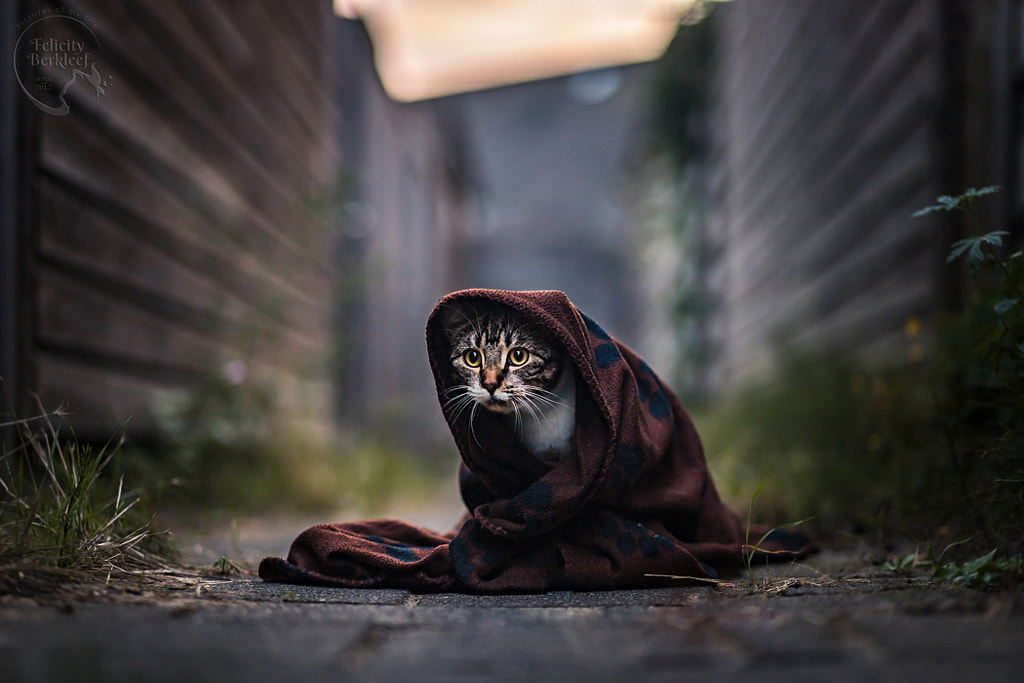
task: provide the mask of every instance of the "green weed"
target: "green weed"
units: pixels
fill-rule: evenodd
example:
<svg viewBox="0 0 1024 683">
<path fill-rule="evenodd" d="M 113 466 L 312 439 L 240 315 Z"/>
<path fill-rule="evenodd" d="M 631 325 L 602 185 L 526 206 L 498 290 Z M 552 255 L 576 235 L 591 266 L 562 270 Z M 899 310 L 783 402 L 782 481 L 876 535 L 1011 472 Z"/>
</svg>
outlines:
<svg viewBox="0 0 1024 683">
<path fill-rule="evenodd" d="M 744 544 L 742 549 L 744 554 L 744 563 L 751 586 L 758 588 L 757 582 L 754 576 L 753 569 L 754 558 L 759 554 L 765 556 L 767 568 L 772 551 L 765 548 L 762 545 L 774 531 L 795 527 L 811 521 L 814 517 L 809 517 L 793 522 L 777 525 L 767 530 L 752 546 L 750 542 L 751 520 L 754 506 L 758 494 L 769 480 L 765 477 L 753 492 L 748 509 L 745 529 Z M 764 590 L 769 589 L 771 582 L 770 576 L 766 574 L 764 582 L 760 588 Z"/>
<path fill-rule="evenodd" d="M 1005 557 L 997 557 L 995 549 L 983 556 L 959 563 L 951 562 L 934 568 L 932 580 L 938 582 L 950 582 L 974 588 L 983 589 L 1005 588 L 1020 589 L 1024 584 L 1024 560 L 1021 556 Z"/>
<path fill-rule="evenodd" d="M 931 498 L 919 494 L 934 483 L 928 472 L 929 463 L 943 454 L 944 442 L 932 422 L 933 401 L 928 384 L 899 371 L 870 370 L 853 360 L 813 354 L 783 354 L 776 373 L 766 381 L 745 388 L 721 400 L 708 411 L 693 415 L 708 451 L 715 478 L 725 498 L 737 506 L 756 497 L 760 508 L 759 517 L 772 524 L 813 517 L 816 533 L 866 532 L 897 527 L 901 519 L 916 519 L 932 511 Z M 776 485 L 764 491 L 757 484 L 770 476 Z"/>
<path fill-rule="evenodd" d="M 915 549 L 915 552 L 884 562 L 883 567 L 890 572 L 903 575 L 909 575 L 914 573 L 918 567 L 927 561 L 921 558 Z"/>
<path fill-rule="evenodd" d="M 1024 252 L 1005 253 L 1004 240 L 1008 233 L 1001 231 L 985 231 L 972 207 L 975 200 L 1000 190 L 994 185 L 952 197 L 939 197 L 939 204 L 919 211 L 915 216 L 938 210 L 965 212 L 976 233 L 952 244 L 946 263 L 966 262 L 971 283 L 969 302 L 956 324 L 951 329 L 952 353 L 947 354 L 946 366 L 936 370 L 946 381 L 947 390 L 939 407 L 945 420 L 949 453 L 963 494 L 964 507 L 982 526 L 981 532 L 994 541 L 1020 541 L 1024 532 L 1021 521 L 1024 517 Z"/>
<path fill-rule="evenodd" d="M 129 573 L 167 566 L 161 556 L 160 538 L 141 509 L 142 491 L 125 488 L 123 477 L 115 479 L 108 475 L 120 455 L 122 431 L 118 432 L 99 450 L 60 435 L 61 411 L 47 412 L 40 407 L 40 415 L 32 419 L 17 419 L 2 426 L 17 428 L 18 444 L 0 455 L 0 590 L 36 566 L 73 570 Z"/>
<path fill-rule="evenodd" d="M 882 564 L 883 568 L 896 574 L 909 575 L 916 573 L 920 568 L 932 568 L 937 565 L 945 554 L 955 547 L 969 543 L 972 539 L 968 538 L 948 544 L 936 557 L 931 543 L 926 543 L 924 552 L 917 546 L 913 552 L 887 561 Z"/>
<path fill-rule="evenodd" d="M 929 543 L 923 552 L 918 547 L 912 552 L 885 562 L 883 568 L 893 573 L 907 576 L 918 575 L 923 572 L 930 573 L 930 579 L 936 583 L 951 583 L 977 589 L 1019 589 L 1024 587 L 1024 559 L 1019 555 L 998 557 L 996 548 L 981 556 L 955 561 L 942 562 L 942 558 L 954 547 L 969 543 L 969 538 L 949 545 L 936 556 Z"/>
<path fill-rule="evenodd" d="M 928 319 L 910 318 L 905 323 L 905 359 L 874 366 L 837 353 L 780 353 L 775 374 L 762 383 L 739 389 L 696 418 L 724 496 L 731 501 L 749 499 L 759 480 L 771 474 L 781 485 L 770 495 L 761 494 L 762 511 L 775 521 L 817 515 L 818 533 L 891 534 L 939 538 L 973 535 L 974 553 L 993 546 L 1010 547 L 1024 539 L 1024 254 L 1005 249 L 1003 232 L 984 232 L 975 216 L 973 204 L 998 190 L 991 186 L 944 198 L 916 215 L 942 211 L 966 211 L 977 233 L 951 244 L 948 262 L 965 264 L 970 277 L 967 301 L 962 310 Z"/>
<path fill-rule="evenodd" d="M 221 556 L 217 560 L 213 562 L 209 568 L 203 571 L 203 575 L 212 576 L 227 577 L 233 575 L 240 575 L 245 573 L 245 569 L 240 565 L 225 556 Z"/>
</svg>

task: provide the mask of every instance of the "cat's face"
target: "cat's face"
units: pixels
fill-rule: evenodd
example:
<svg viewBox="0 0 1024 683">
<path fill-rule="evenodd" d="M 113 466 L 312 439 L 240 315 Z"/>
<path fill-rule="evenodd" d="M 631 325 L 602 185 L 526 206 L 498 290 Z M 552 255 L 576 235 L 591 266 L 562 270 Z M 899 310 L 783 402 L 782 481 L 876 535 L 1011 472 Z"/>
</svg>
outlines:
<svg viewBox="0 0 1024 683">
<path fill-rule="evenodd" d="M 563 347 L 539 326 L 512 309 L 494 303 L 477 303 L 449 307 L 445 312 L 442 319 L 451 349 L 450 364 L 457 383 L 448 399 L 461 411 L 467 406 L 480 407 L 499 413 L 517 413 L 522 409 L 533 414 L 542 413 L 544 407 L 558 400 L 553 392 L 562 373 L 566 355 Z"/>
</svg>

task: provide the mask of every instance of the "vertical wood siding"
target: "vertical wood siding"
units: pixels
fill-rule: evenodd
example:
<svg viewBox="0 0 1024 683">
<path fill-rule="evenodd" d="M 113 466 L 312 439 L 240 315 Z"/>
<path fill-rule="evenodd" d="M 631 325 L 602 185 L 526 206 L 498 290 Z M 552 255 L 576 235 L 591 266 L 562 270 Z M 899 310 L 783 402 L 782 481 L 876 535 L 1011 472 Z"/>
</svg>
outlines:
<svg viewBox="0 0 1024 683">
<path fill-rule="evenodd" d="M 79 431 L 101 430 L 130 416 L 143 429 L 154 389 L 192 384 L 236 356 L 289 388 L 293 404 L 327 389 L 321 361 L 328 349 L 333 289 L 325 217 L 312 211 L 312 199 L 333 183 L 338 161 L 329 33 L 333 20 L 328 1 L 179 3 L 144 0 L 120 3 L 84 1 L 69 3 L 89 21 L 100 42 L 99 65 L 109 84 L 98 98 L 88 87 L 70 89 L 71 114 L 63 117 L 35 114 L 37 153 L 33 184 L 34 296 L 37 310 L 30 363 L 34 383 L 47 405 L 66 404 Z"/>
<path fill-rule="evenodd" d="M 732 384 L 767 367 L 774 342 L 780 337 L 818 347 L 858 348 L 870 353 L 900 353 L 902 327 L 908 318 L 928 313 L 941 302 L 944 275 L 940 267 L 948 238 L 937 220 L 911 219 L 911 213 L 951 189 L 944 186 L 949 155 L 948 118 L 941 3 L 924 0 L 835 1 L 779 0 L 729 3 L 718 16 L 719 53 L 716 71 L 716 108 L 712 123 L 716 139 L 719 210 L 711 237 L 723 253 L 715 276 L 722 304 L 713 328 L 714 344 L 721 349 L 718 381 Z"/>
<path fill-rule="evenodd" d="M 1004 187 L 1003 228 L 1012 233 L 1016 248 L 1024 245 L 1024 0 L 1000 0 L 995 15 L 998 51 L 995 60 L 996 117 L 999 125 L 995 151 L 995 155 L 1001 171 L 1001 181 Z"/>
</svg>

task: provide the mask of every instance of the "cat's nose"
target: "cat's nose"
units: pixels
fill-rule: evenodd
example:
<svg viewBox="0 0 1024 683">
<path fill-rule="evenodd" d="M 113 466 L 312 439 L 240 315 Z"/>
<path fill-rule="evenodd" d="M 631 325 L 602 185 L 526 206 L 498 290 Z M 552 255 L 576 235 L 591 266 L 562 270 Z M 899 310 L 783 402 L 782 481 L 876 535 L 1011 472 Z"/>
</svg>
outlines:
<svg viewBox="0 0 1024 683">
<path fill-rule="evenodd" d="M 493 395 L 497 389 L 502 385 L 502 378 L 500 374 L 496 372 L 493 373 L 489 372 L 485 372 L 481 378 L 481 386 L 491 394 Z"/>
</svg>

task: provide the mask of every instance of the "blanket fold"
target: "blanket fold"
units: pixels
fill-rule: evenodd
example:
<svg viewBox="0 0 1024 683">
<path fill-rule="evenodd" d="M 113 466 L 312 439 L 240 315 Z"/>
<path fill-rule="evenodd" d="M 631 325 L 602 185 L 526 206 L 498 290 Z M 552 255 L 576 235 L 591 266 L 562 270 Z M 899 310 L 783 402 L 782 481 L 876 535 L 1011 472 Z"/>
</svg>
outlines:
<svg viewBox="0 0 1024 683">
<path fill-rule="evenodd" d="M 638 355 L 580 312 L 561 291 L 518 292 L 479 289 L 456 292 L 441 299 L 427 321 L 427 349 L 439 399 L 453 384 L 447 339 L 441 326 L 440 310 L 457 303 L 487 300 L 512 307 L 544 326 L 567 348 L 576 376 L 576 456 L 550 466 L 535 458 L 515 440 L 507 420 L 489 411 L 476 411 L 471 432 L 469 411 L 442 410 L 461 456 L 459 486 L 468 513 L 455 531 L 442 535 L 395 520 L 315 525 L 294 540 L 287 559 L 265 558 L 258 573 L 266 581 L 353 587 L 394 587 L 419 592 L 530 593 L 558 590 L 597 590 L 678 584 L 678 577 L 705 580 L 742 567 L 747 530 L 737 514 L 723 504 L 710 477 L 699 435 L 679 400 Z M 798 531 L 775 531 L 761 544 L 766 558 L 791 561 L 816 550 L 813 541 Z M 764 529 L 752 529 L 751 543 L 762 537 Z"/>
</svg>

